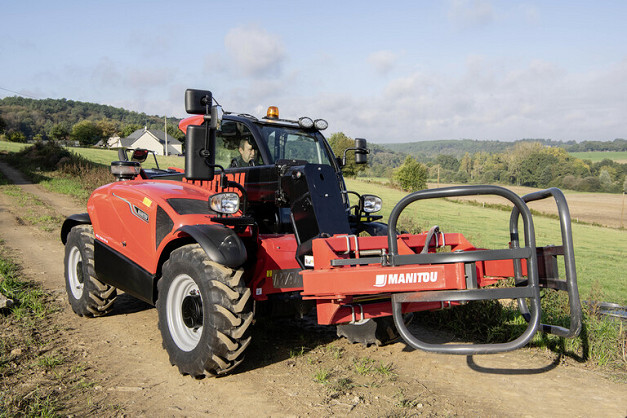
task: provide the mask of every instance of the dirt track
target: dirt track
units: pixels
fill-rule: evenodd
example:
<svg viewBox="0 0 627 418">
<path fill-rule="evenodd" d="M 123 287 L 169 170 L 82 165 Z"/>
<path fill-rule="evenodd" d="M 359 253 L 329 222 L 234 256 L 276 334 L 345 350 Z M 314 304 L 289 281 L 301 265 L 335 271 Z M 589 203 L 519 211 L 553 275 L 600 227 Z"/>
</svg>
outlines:
<svg viewBox="0 0 627 418">
<path fill-rule="evenodd" d="M 41 283 L 56 295 L 65 308 L 58 318 L 70 329 L 59 337 L 63 343 L 77 347 L 82 351 L 98 383 L 94 389 L 105 401 L 120 405 L 125 415 L 176 416 L 302 416 L 309 415 L 402 416 L 415 414 L 473 416 L 585 416 L 623 417 L 627 415 L 627 385 L 614 382 L 569 360 L 563 361 L 556 354 L 527 349 L 499 355 L 466 357 L 437 355 L 409 350 L 403 343 L 368 348 L 333 339 L 328 332 L 315 336 L 316 329 L 288 326 L 268 326 L 269 333 L 257 331 L 245 365 L 232 376 L 197 381 L 180 375 L 176 368 L 170 366 L 157 327 L 157 313 L 155 309 L 124 295 L 119 296 L 113 314 L 97 320 L 75 317 L 66 301 L 63 274 L 63 247 L 56 232 L 47 233 L 20 221 L 20 209 L 12 198 L 0 190 L 0 238 L 24 267 L 24 274 Z M 35 195 L 62 215 L 86 211 L 66 198 L 31 184 L 1 164 L 0 169 L 26 192 Z M 377 364 L 392 364 L 396 378 L 354 374 L 355 361 L 366 358 Z M 323 369 L 329 371 L 330 380 L 325 384 L 314 381 L 314 374 Z M 302 344 L 308 345 L 303 355 L 289 355 Z M 343 375 L 351 382 L 338 390 L 337 385 Z M 299 333 L 301 340 L 293 336 L 292 332 Z"/>
</svg>

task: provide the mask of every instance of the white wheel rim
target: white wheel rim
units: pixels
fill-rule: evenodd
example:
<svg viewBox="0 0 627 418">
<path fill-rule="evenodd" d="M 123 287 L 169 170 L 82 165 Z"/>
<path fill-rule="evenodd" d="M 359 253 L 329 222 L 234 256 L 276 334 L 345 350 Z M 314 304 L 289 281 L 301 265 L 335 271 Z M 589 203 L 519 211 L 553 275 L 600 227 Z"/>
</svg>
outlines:
<svg viewBox="0 0 627 418">
<path fill-rule="evenodd" d="M 203 331 L 203 327 L 193 328 L 187 327 L 183 320 L 182 304 L 184 299 L 188 296 L 193 295 L 200 295 L 198 287 L 192 278 L 186 274 L 182 274 L 175 277 L 168 291 L 166 302 L 166 311 L 168 327 L 173 340 L 180 349 L 187 352 L 191 351 L 197 346 Z"/>
<path fill-rule="evenodd" d="M 72 247 L 68 259 L 68 277 L 67 277 L 72 294 L 75 299 L 80 299 L 83 294 L 84 282 L 84 278 L 82 268 L 82 258 L 80 250 L 76 247 Z"/>
</svg>

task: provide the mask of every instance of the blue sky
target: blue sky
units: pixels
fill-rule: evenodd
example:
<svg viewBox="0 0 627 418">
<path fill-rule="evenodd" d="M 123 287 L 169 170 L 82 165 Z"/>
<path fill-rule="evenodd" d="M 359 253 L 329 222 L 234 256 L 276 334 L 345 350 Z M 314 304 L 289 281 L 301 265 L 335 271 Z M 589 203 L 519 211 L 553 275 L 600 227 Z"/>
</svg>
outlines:
<svg viewBox="0 0 627 418">
<path fill-rule="evenodd" d="M 352 137 L 364 137 L 376 143 L 465 138 L 496 140 L 547 138 L 562 140 L 610 140 L 627 137 L 627 1 L 505 1 L 471 0 L 378 2 L 372 1 L 275 1 L 199 2 L 131 1 L 2 1 L 0 24 L 0 97 L 11 96 L 16 92 L 37 98 L 64 98 L 112 105 L 150 114 L 184 117 L 183 95 L 186 88 L 210 89 L 225 110 L 262 116 L 269 105 L 278 105 L 283 118 L 306 116 L 329 120 L 329 133 L 341 131 Z"/>
</svg>

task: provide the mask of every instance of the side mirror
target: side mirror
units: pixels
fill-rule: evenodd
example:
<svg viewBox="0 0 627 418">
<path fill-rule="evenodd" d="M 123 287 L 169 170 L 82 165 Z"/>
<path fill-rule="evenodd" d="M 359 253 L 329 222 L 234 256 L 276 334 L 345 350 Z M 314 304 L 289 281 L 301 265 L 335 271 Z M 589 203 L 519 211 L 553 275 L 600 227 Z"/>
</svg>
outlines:
<svg viewBox="0 0 627 418">
<path fill-rule="evenodd" d="M 370 152 L 367 148 L 367 143 L 366 139 L 360 138 L 355 138 L 355 164 L 363 164 L 367 163 L 367 154 Z"/>
<path fill-rule="evenodd" d="M 210 114 L 210 109 L 212 105 L 212 92 L 204 90 L 187 89 L 185 92 L 185 106 L 187 114 L 199 114 L 206 115 Z"/>
<path fill-rule="evenodd" d="M 190 125 L 187 130 L 186 139 L 185 168 L 185 178 L 192 180 L 213 180 L 215 171 L 215 129 L 210 129 L 205 125 L 200 126 L 194 125 Z"/>
</svg>

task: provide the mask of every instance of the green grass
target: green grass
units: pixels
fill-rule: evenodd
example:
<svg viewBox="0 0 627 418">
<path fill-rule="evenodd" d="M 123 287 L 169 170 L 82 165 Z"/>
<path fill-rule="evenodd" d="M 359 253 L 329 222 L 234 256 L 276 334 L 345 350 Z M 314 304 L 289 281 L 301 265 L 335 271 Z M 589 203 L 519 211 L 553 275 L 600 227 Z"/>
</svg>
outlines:
<svg viewBox="0 0 627 418">
<path fill-rule="evenodd" d="M 331 376 L 331 374 L 330 370 L 326 369 L 320 369 L 315 372 L 313 379 L 317 382 L 321 384 L 325 384 L 329 383 L 329 380 Z"/>
<path fill-rule="evenodd" d="M 23 149 L 30 146 L 29 144 L 19 143 L 10 142 L 6 141 L 0 141 L 0 151 L 17 152 L 21 151 Z"/>
<path fill-rule="evenodd" d="M 45 301 L 45 293 L 36 286 L 24 281 L 20 277 L 20 270 L 18 266 L 8 259 L 4 258 L 0 256 L 0 292 L 8 298 L 14 301 L 11 311 L 16 319 L 28 321 L 42 319 L 53 310 Z"/>
<path fill-rule="evenodd" d="M 79 155 L 95 163 L 104 165 L 108 167 L 112 161 L 118 161 L 118 155 L 117 150 L 90 148 L 68 147 L 67 149 L 74 153 Z M 156 156 L 160 167 L 164 169 L 170 167 L 184 168 L 184 157 L 174 156 Z M 156 168 L 153 155 L 149 155 L 146 161 L 141 165 L 145 168 Z"/>
<path fill-rule="evenodd" d="M 589 152 L 574 152 L 568 153 L 577 158 L 590 160 L 593 162 L 598 162 L 604 159 L 608 159 L 613 160 L 620 163 L 627 163 L 627 151 L 612 151 L 608 152 L 600 151 L 593 151 Z"/>
<path fill-rule="evenodd" d="M 621 230 L 589 225 L 572 224 L 579 289 L 583 300 L 590 292 L 596 282 L 600 284 L 604 301 L 614 302 L 623 305 L 627 304 L 627 287 L 624 282 L 625 272 L 627 268 L 627 232 Z M 443 232 L 460 232 L 477 247 L 492 248 L 507 248 L 509 241 L 509 212 L 492 208 L 484 208 L 435 199 L 417 202 L 408 206 L 400 218 L 401 227 L 411 232 L 427 231 L 432 225 L 439 225 Z M 534 216 L 537 244 L 541 245 L 558 244 L 562 240 L 558 221 L 543 216 Z M 376 187 L 375 191 L 383 200 L 383 208 L 380 214 L 384 216 L 382 221 L 386 223 L 393 206 L 408 193 L 384 187 Z M 373 193 L 373 185 L 359 180 L 347 179 L 348 188 L 359 193 Z"/>
</svg>

